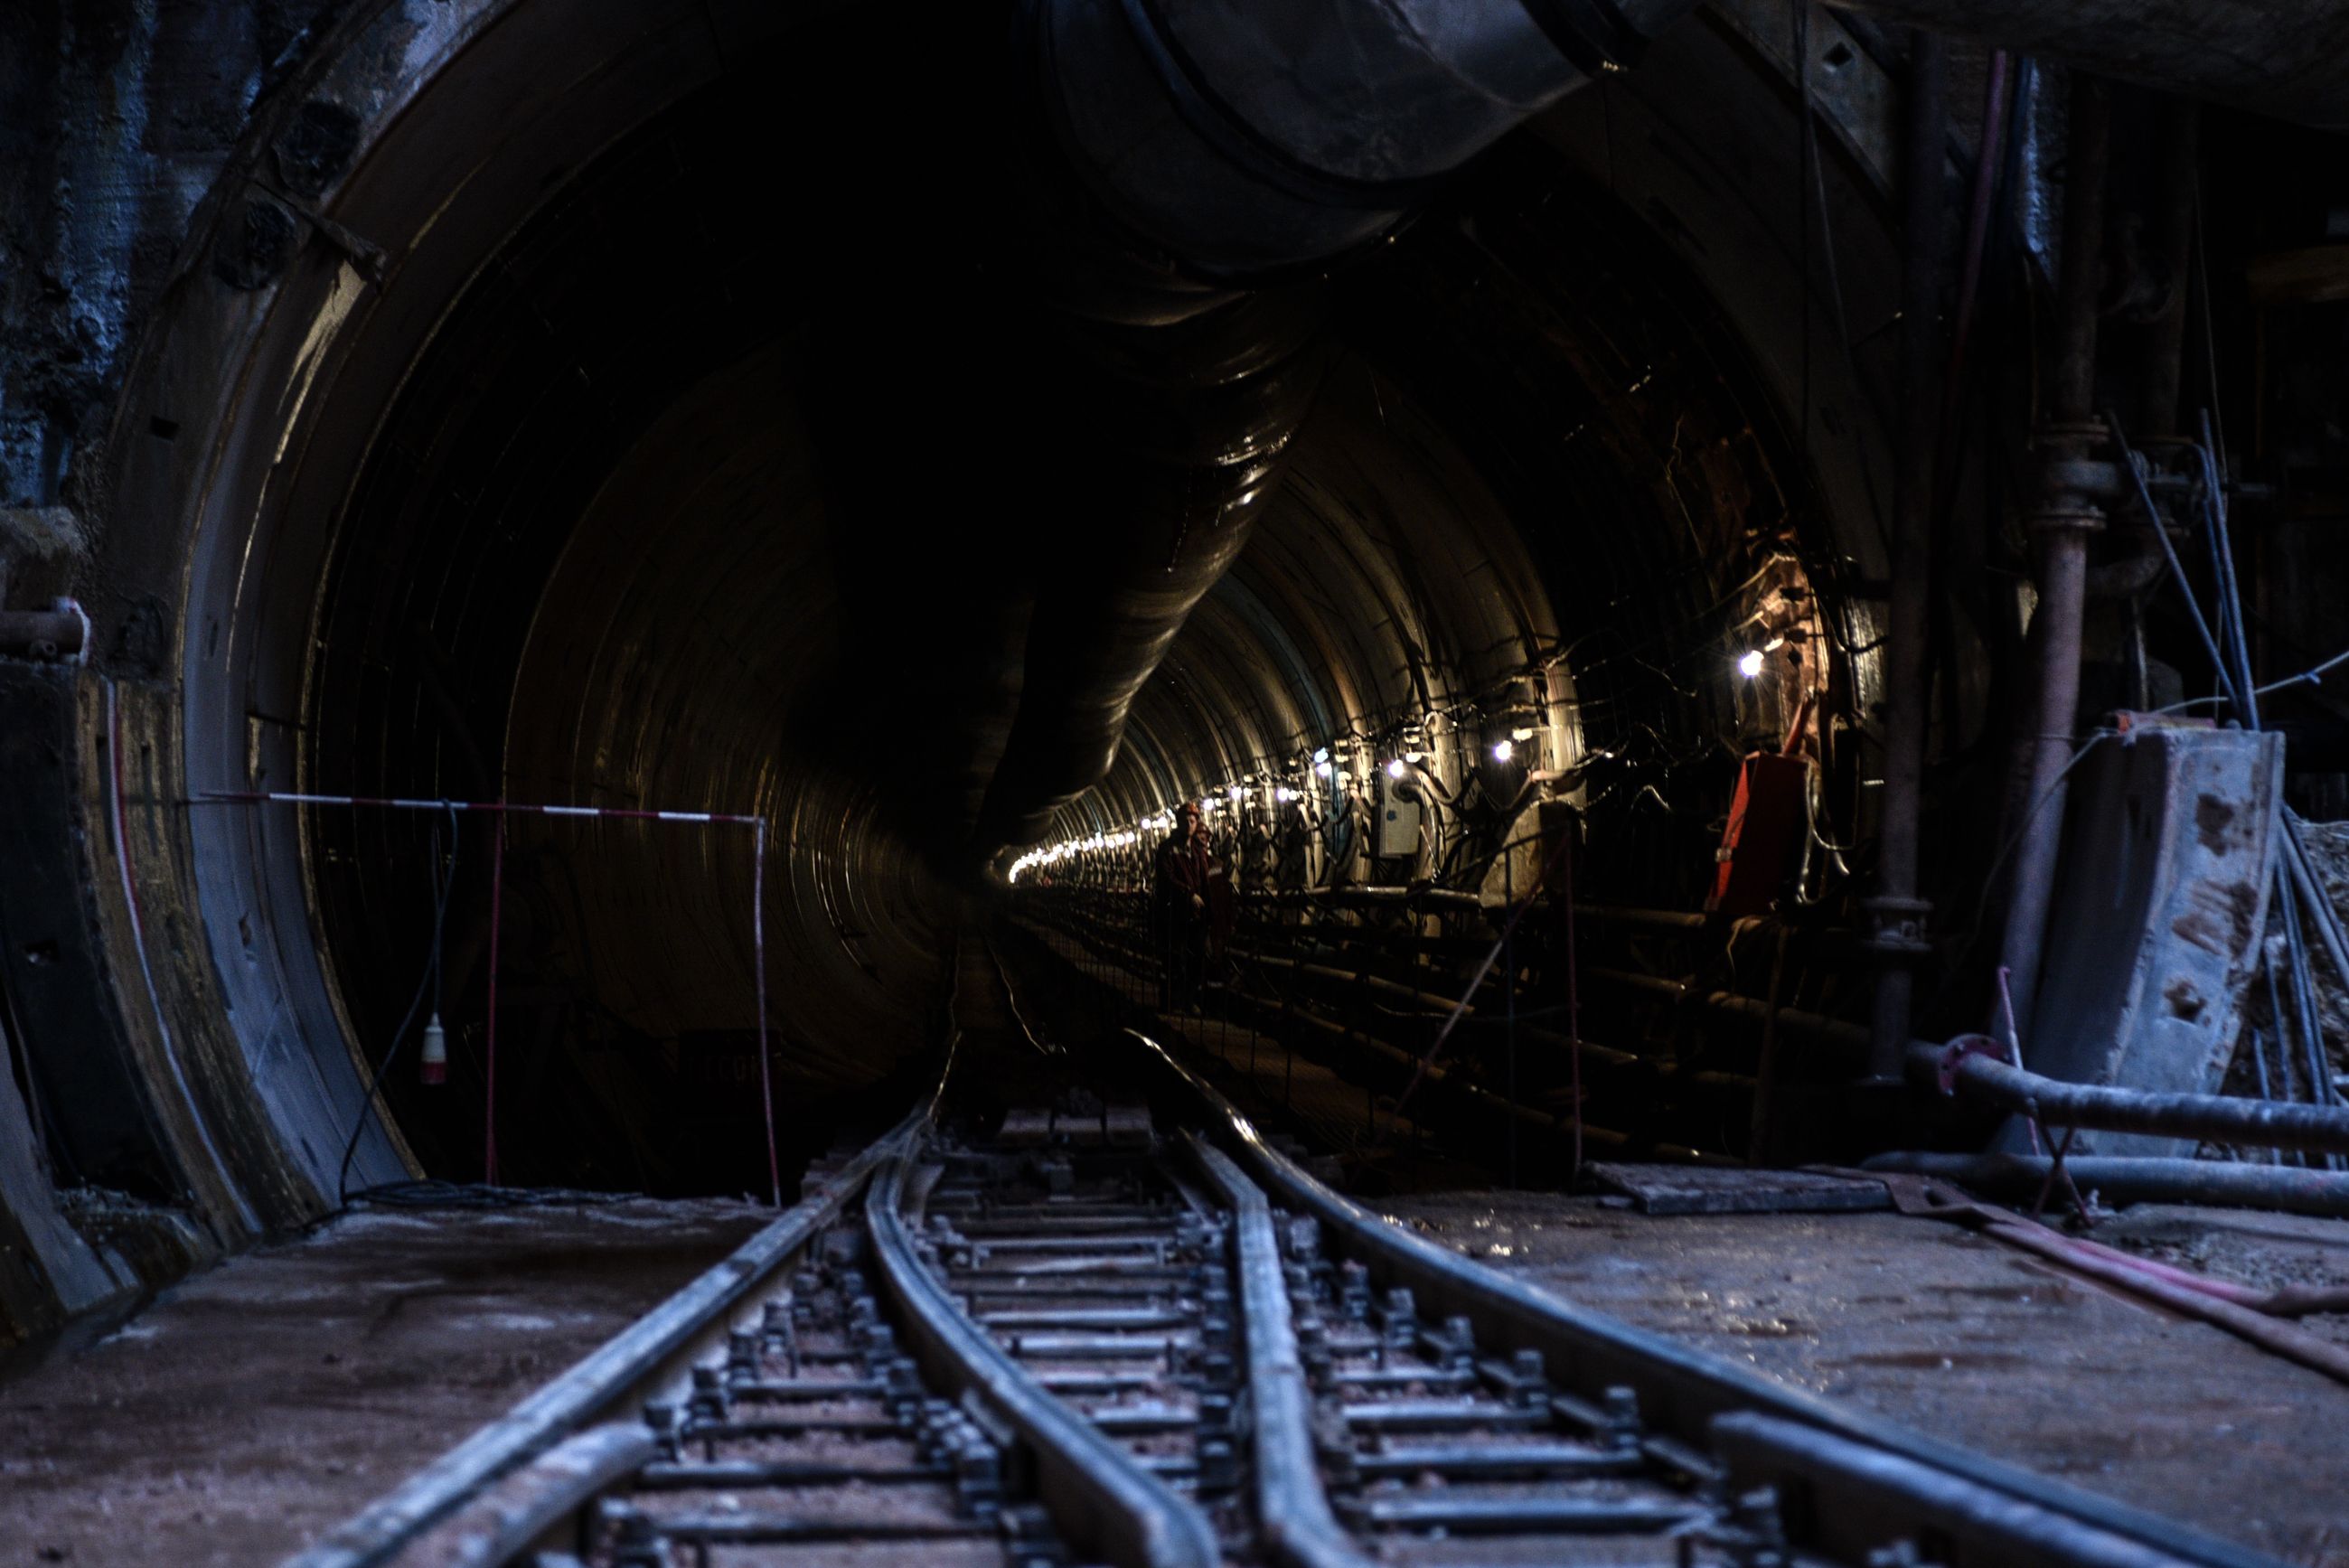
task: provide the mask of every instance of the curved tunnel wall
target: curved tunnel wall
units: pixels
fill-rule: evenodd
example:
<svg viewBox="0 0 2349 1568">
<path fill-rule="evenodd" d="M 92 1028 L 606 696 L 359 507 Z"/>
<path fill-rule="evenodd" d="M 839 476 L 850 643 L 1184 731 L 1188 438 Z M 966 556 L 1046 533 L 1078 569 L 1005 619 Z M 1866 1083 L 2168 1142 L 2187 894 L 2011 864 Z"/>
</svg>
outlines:
<svg viewBox="0 0 2349 1568">
<path fill-rule="evenodd" d="M 823 181 L 762 70 L 821 82 L 854 26 L 764 10 L 525 0 L 467 6 L 418 2 L 351 16 L 255 123 L 125 388 L 104 458 L 109 520 L 87 590 L 150 783 L 128 813 L 145 897 L 185 916 L 153 1006 L 120 1004 L 150 1093 L 194 1106 L 167 1152 L 197 1181 L 191 1206 L 224 1238 L 287 1222 L 331 1197 L 371 1057 L 405 1002 L 427 915 L 429 823 L 174 804 L 202 790 L 315 786 L 466 792 L 481 778 L 577 800 L 764 809 L 792 823 L 771 895 L 779 1026 L 811 1096 L 871 1077 L 841 1039 L 914 1028 L 919 965 L 954 909 L 936 853 L 977 810 L 1016 702 L 1027 561 L 988 523 L 1054 479 L 1048 441 L 999 408 L 1004 388 L 905 374 L 942 344 L 961 356 L 1021 348 L 985 266 L 905 245 L 908 224 Z M 1769 730 L 1724 692 L 1652 674 L 1627 624 L 1696 626 L 1677 653 L 1718 665 L 1725 609 L 1759 549 L 1784 535 L 1815 582 L 1881 575 L 1865 496 L 1884 451 L 1854 376 L 1882 385 L 1884 344 L 1847 361 L 1821 309 L 1803 341 L 1794 119 L 1780 76 L 1730 24 L 1708 15 L 1661 41 L 1644 71 L 1555 111 L 1386 254 L 1336 279 L 1327 384 L 1252 550 L 1195 618 L 1140 703 L 1115 772 L 1065 820 L 1107 825 L 1293 754 L 1334 725 L 1371 731 L 1565 652 L 1547 686 L 1566 754 L 1639 751 L 1646 732 Z M 544 843 L 516 843 L 526 985 L 595 968 L 595 1012 L 626 1051 L 734 1029 L 743 873 L 716 845 L 605 829 L 606 878 L 571 888 Z M 338 229 L 255 217 L 254 176 L 300 106 L 325 100 L 355 120 L 348 161 L 315 197 Z M 1854 322 L 1891 296 L 1885 226 L 1865 160 L 1835 150 L 1828 168 Z M 463 1175 L 474 1130 L 398 1088 L 400 1118 L 430 1167 Z M 566 1132 L 542 1173 L 642 1180 L 645 1151 L 582 1158 Z M 367 1124 L 351 1180 L 383 1181 L 411 1168 L 400 1138 Z M 1693 807 L 1631 866 L 1679 866 L 1706 827 Z M 593 1127 L 619 1079 L 550 1098 Z M 936 151 L 926 129 L 855 123 L 882 148 Z M 772 191 L 710 172 L 744 151 L 775 170 Z M 465 846 L 452 906 L 477 907 L 482 855 Z M 119 954 L 136 965 L 127 909 L 100 912 Z M 1842 606 L 1864 648 L 1869 609 L 1858 593 Z M 637 938 L 626 912 L 650 908 L 669 923 Z M 923 195 L 970 181 L 952 158 Z M 452 931 L 449 970 L 480 969 Z M 1847 668 L 1865 714 L 1870 660 Z"/>
<path fill-rule="evenodd" d="M 657 125 L 663 111 L 725 78 L 725 52 L 793 19 L 768 10 L 713 21 L 703 8 L 540 5 L 383 7 L 347 26 L 312 90 L 369 112 L 349 170 L 330 195 L 336 221 L 389 258 L 381 286 L 314 238 L 258 289 L 208 287 L 167 324 L 127 402 L 116 450 L 118 514 L 93 610 L 117 624 L 159 611 L 184 656 L 185 790 L 344 787 L 471 794 L 494 757 L 536 593 L 615 451 L 686 386 L 784 327 L 800 302 L 765 275 L 715 288 L 696 269 L 714 258 L 749 273 L 761 265 L 742 194 L 679 148 L 755 133 L 764 108 L 747 94 L 719 95 L 699 126 Z M 215 962 L 170 977 L 235 1048 L 259 1110 L 294 1157 L 293 1202 L 336 1191 L 342 1140 L 359 1111 L 362 1064 L 405 1000 L 367 920 L 417 908 L 427 824 L 201 807 L 164 831 L 187 834 Z M 718 773 L 698 785 L 747 798 L 663 802 L 789 812 L 773 782 Z M 404 1152 L 369 1123 L 350 1174 L 355 1185 L 405 1174 Z M 233 201 L 217 215 L 216 250 L 242 243 L 243 212 Z M 452 724 L 440 697 L 459 687 L 474 711 Z M 369 874 L 406 883 L 380 900 Z"/>
<path fill-rule="evenodd" d="M 1568 770 L 1569 792 L 1590 814 L 1600 899 L 1695 906 L 1741 752 L 1782 738 L 1803 696 L 1818 701 L 1837 833 L 1861 821 L 1865 734 L 1847 720 L 1871 678 L 1870 607 L 1855 595 L 1874 542 L 1872 515 L 1837 516 L 1768 389 L 1768 367 L 1677 257 L 1605 194 L 1531 148 L 1495 156 L 1380 265 L 1346 282 L 1335 330 L 1345 343 L 1246 556 L 1190 624 L 1137 707 L 1134 726 L 1154 744 L 1129 749 L 1094 801 L 1062 822 L 1062 841 L 1123 829 L 1246 779 L 1251 830 L 1263 831 L 1285 789 L 1326 822 L 1333 808 L 1309 759 L 1333 746 L 1362 794 L 1383 792 L 1376 769 L 1418 735 L 1441 798 L 1466 788 L 1481 821 L 1467 856 L 1350 868 L 1352 880 L 1480 882 L 1530 769 Z M 1544 736 L 1499 766 L 1488 749 L 1506 712 L 1530 700 L 1544 706 Z M 1781 640 L 1754 680 L 1736 672 L 1738 654 Z"/>
</svg>

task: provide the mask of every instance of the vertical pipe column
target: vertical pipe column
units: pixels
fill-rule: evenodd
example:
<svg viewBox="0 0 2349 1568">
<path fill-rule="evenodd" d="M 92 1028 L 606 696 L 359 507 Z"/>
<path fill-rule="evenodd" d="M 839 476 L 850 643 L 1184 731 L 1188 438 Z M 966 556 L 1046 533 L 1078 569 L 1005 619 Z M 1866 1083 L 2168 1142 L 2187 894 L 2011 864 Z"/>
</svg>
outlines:
<svg viewBox="0 0 2349 1568">
<path fill-rule="evenodd" d="M 1915 960 L 1929 950 L 1922 933 L 1930 906 L 1917 895 L 1921 782 L 1927 738 L 1926 661 L 1930 636 L 1935 454 L 1940 420 L 1935 361 L 1946 250 L 1946 51 L 1939 36 L 1918 30 L 1910 39 L 1902 332 L 1902 427 L 1887 651 L 1884 784 L 1877 893 L 1865 903 L 1871 920 L 1868 944 L 1878 963 L 1868 1076 L 1879 1081 L 1898 1080 L 1909 1033 Z"/>
<path fill-rule="evenodd" d="M 2026 778 L 2002 957 L 2012 973 L 2016 1018 L 2029 1028 L 2062 836 L 2065 770 L 2072 759 L 2076 716 L 2089 536 L 2105 524 L 2101 510 L 2065 480 L 2083 472 L 2105 432 L 2093 419 L 2100 264 L 2110 138 L 2109 90 L 2101 79 L 2075 74 L 2073 83 L 2050 420 L 2038 437 L 2043 466 L 2038 505 L 2028 521 L 2039 548 L 2038 603 L 2033 624 L 2038 648 L 2035 721 L 2017 748 Z"/>
</svg>

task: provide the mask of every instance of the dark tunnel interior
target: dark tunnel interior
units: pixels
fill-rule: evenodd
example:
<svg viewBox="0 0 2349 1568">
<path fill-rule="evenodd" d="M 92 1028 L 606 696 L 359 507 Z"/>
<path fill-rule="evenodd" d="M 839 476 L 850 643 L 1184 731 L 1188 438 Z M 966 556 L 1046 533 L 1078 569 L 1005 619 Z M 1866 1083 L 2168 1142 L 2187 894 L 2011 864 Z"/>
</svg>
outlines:
<svg viewBox="0 0 2349 1568">
<path fill-rule="evenodd" d="M 334 522 L 303 690 L 301 777 L 314 792 L 766 813 L 777 825 L 765 912 L 777 1101 L 792 1156 L 822 1148 L 849 1098 L 918 1051 L 940 994 L 937 945 L 1007 833 L 989 790 L 1030 686 L 1051 682 L 1082 648 L 1050 606 L 1106 556 L 1229 554 L 1237 505 L 1254 531 L 1132 706 L 1124 748 L 1101 791 L 1052 811 L 1049 837 L 1117 830 L 1244 777 L 1346 801 L 1312 754 L 1413 727 L 1538 713 L 1531 745 L 1457 775 L 1443 863 L 1371 868 L 1471 888 L 1495 874 L 1539 771 L 1579 779 L 1594 822 L 1593 898 L 1691 904 L 1744 750 L 1781 740 L 1798 707 L 1847 710 L 1859 625 L 1843 586 L 1856 567 L 1823 521 L 1800 442 L 1759 389 L 1748 349 L 1641 219 L 1528 135 L 1506 145 L 1375 254 L 1260 292 L 1171 358 L 1144 345 L 1170 328 L 1089 319 L 1025 262 L 1050 210 L 982 173 L 1018 163 L 1024 109 L 936 28 L 926 51 L 883 50 L 878 19 L 855 10 L 683 99 L 563 175 L 531 219 L 484 255 L 383 407 Z M 681 1192 L 758 1186 L 750 831 L 723 827 L 514 817 L 502 847 L 500 1028 L 502 1171 L 529 1181 Z M 451 1088 L 386 1075 L 399 1129 L 428 1171 L 479 1174 L 492 857 L 490 818 L 316 807 L 304 834 L 322 947 L 360 1050 L 391 1047 L 436 949 L 444 954 L 421 1007 L 448 1018 Z M 1862 787 L 1856 733 L 1822 723 L 1822 816 L 1848 822 Z M 1229 492 L 1215 506 L 1161 499 L 1202 470 Z M 1768 642 L 1766 676 L 1741 679 L 1735 658 Z"/>
<path fill-rule="evenodd" d="M 0 1514 L 41 1561 L 404 1562 L 1452 1563 L 1982 1563 L 2315 1561 L 2341 1538 L 2326 1458 L 2349 1339 L 2349 3 L 2145 6 L 2095 0 L 17 0 L 0 13 Z"/>
</svg>

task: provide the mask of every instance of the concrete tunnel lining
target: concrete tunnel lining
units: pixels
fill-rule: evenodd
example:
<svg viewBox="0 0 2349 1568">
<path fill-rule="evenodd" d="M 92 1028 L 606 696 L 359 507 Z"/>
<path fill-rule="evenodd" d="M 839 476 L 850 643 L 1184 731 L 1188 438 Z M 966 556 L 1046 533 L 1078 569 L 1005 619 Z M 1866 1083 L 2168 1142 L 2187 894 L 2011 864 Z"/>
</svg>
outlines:
<svg viewBox="0 0 2349 1568">
<path fill-rule="evenodd" d="M 1216 1222 L 1111 1150 L 1206 1131 L 1300 1154 L 1354 1205 L 1464 1259 L 1364 1302 L 1330 1233 L 1287 1235 L 1292 1317 L 1420 1327 L 1432 1378 L 1539 1347 L 1563 1435 L 1624 1449 L 1631 1418 L 1702 1449 L 1713 1400 L 1686 1346 L 1807 1390 L 1829 1429 L 1871 1411 L 2040 1476 L 2152 1552 L 2302 1558 L 2332 1539 L 2319 1418 L 2349 1240 L 2349 669 L 2333 593 L 2349 569 L 2349 176 L 2333 172 L 2342 71 L 2298 57 L 2349 25 L 2349 0 L 2280 23 L 2235 0 L 2131 31 L 2125 7 L 1977 0 L 1314 0 L 1278 16 L 1216 0 L 31 0 L 0 72 L 0 1346 L 26 1546 L 45 1557 L 275 1553 L 378 1490 L 397 1455 L 555 1369 L 580 1292 L 695 1250 L 793 1191 L 853 1191 L 836 1158 L 926 1099 L 940 1175 L 907 1176 L 950 1288 L 1039 1240 L 1071 1250 L 991 1326 L 1019 1356 L 1064 1298 L 1101 1329 L 1161 1278 L 1071 1279 L 1171 1220 L 1182 1316 L 1213 1350 Z M 590 1439 L 649 1488 L 725 1480 L 719 1505 L 595 1504 L 576 1542 L 865 1531 L 865 1519 L 754 1518 L 779 1451 L 747 1414 L 839 1329 L 879 1355 L 853 1236 L 803 1230 L 809 1265 L 687 1408 Z M 1806 1550 L 1879 1510 L 1666 1462 L 1671 1516 Z M 1133 1406 L 1161 1477 L 1218 1508 L 1221 1361 L 1182 1357 Z M 1669 1336 L 1644 1350 L 1603 1322 L 1557 1339 L 1447 1317 L 1453 1285 L 1498 1276 Z M 1356 1377 L 1299 1347 L 1309 1381 L 1387 1460 L 1437 1383 Z M 1454 1515 L 1432 1470 L 1370 1523 L 1455 1535 L 1552 1495 L 1520 1477 Z M 1205 799 L 1223 872 L 1152 864 L 1175 802 Z M 1029 1479 L 961 1449 L 946 1534 Z M 543 816 L 325 804 L 343 793 L 553 803 Z M 1849 1546 L 1963 1557 L 1937 1517 Z M 1214 1093 L 1129 1078 L 1137 1037 Z M 773 1237 L 706 1277 L 742 1302 Z M 1950 1355 L 1959 1330 L 2072 1357 Z M 894 1490 L 883 1535 L 926 1508 Z"/>
<path fill-rule="evenodd" d="M 133 618 L 159 614 L 177 641 L 186 757 L 175 795 L 311 777 L 282 718 L 307 711 L 317 676 L 309 651 L 326 542 L 319 520 L 342 514 L 388 408 L 529 213 L 557 198 L 597 154 L 723 74 L 741 39 L 713 40 L 698 9 L 518 3 L 493 6 L 387 8 L 349 25 L 317 72 L 318 90 L 363 111 L 352 170 L 323 200 L 334 221 L 392 258 L 386 287 L 367 284 L 354 262 L 314 239 L 266 288 L 245 294 L 216 286 L 194 265 L 125 392 L 108 457 L 116 518 L 93 605 L 110 635 Z M 286 1151 L 272 1213 L 308 1211 L 333 1191 L 341 1133 L 359 1107 L 356 1029 L 315 880 L 323 825 L 294 814 L 197 809 L 155 830 L 183 853 L 212 962 L 172 966 L 173 1010 L 207 1018 L 249 1078 L 259 1145 Z M 1650 70 L 1599 89 L 1606 104 L 1569 100 L 1511 153 L 1516 170 L 1551 169 L 1586 211 L 1664 237 L 1640 239 L 1714 288 L 1713 334 L 1754 364 L 1764 396 L 1781 396 L 1797 376 L 1770 268 L 1753 268 L 1723 299 L 1718 260 L 1739 239 L 1787 222 L 1749 179 L 1707 178 L 1755 150 L 1726 148 L 1686 111 L 1707 90 L 1780 93 L 1729 25 L 1710 19 L 1663 39 Z M 1219 782 L 1237 762 L 1287 748 L 1303 708 L 1272 691 L 1270 665 L 1219 613 L 1201 619 L 1189 661 L 1214 664 L 1258 717 L 1231 734 L 1177 722 L 1167 681 L 1150 688 L 1136 712 L 1184 789 Z M 1359 723 L 1393 707 L 1407 665 L 1362 599 L 1304 614 L 1300 596 L 1244 563 L 1241 574 L 1313 660 L 1325 707 Z M 1866 447 L 1867 399 L 1851 397 L 1845 364 L 1824 352 L 1813 357 L 1814 397 L 1860 413 L 1812 434 L 1824 507 L 1807 522 L 1867 576 L 1879 559 L 1850 451 Z M 1446 686 L 1476 687 L 1511 637 L 1550 618 L 1572 640 L 1567 603 L 1474 613 L 1414 547 L 1398 569 L 1423 577 L 1452 653 L 1432 675 Z M 1363 524 L 1361 509 L 1323 502 L 1329 519 L 1299 522 L 1294 575 L 1316 575 L 1332 538 Z M 1828 174 L 1875 246 L 1883 227 L 1858 165 L 1834 158 Z M 1283 505 L 1364 481 L 1319 471 L 1309 450 L 1298 457 Z M 408 1169 L 398 1143 L 370 1134 L 359 1151 L 360 1180 L 392 1180 Z M 1524 507 L 1523 490 L 1495 502 L 1492 546 L 1544 523 Z M 1119 773 L 1102 797 L 1129 817 L 1164 795 Z M 233 174 L 213 216 L 215 248 L 234 237 L 243 187 Z M 1676 158 L 1634 157 L 1621 130 L 1628 116 L 1648 120 L 1647 147 L 1674 146 Z M 830 896 L 808 881 L 795 896 L 819 914 Z M 1791 271 L 1797 248 L 1775 242 L 1764 249 Z M 248 139 L 250 164 L 269 142 L 265 125 Z M 1510 176 L 1492 176 L 1486 187 L 1506 206 Z M 1317 425 L 1305 441 L 1346 444 Z M 1847 265 L 1848 288 L 1875 275 Z M 1600 108 L 1616 122 L 1602 149 Z"/>
</svg>

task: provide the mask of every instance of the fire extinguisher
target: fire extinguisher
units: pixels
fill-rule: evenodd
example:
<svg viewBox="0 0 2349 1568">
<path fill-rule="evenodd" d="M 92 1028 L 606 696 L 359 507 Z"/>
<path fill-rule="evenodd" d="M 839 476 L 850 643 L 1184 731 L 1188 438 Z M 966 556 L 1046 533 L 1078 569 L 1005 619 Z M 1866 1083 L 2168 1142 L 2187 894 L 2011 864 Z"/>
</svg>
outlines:
<svg viewBox="0 0 2349 1568">
<path fill-rule="evenodd" d="M 438 1010 L 431 1015 L 423 1034 L 420 1064 L 421 1083 L 429 1086 L 440 1085 L 446 1082 L 448 1057 L 445 1032 Z"/>
</svg>

